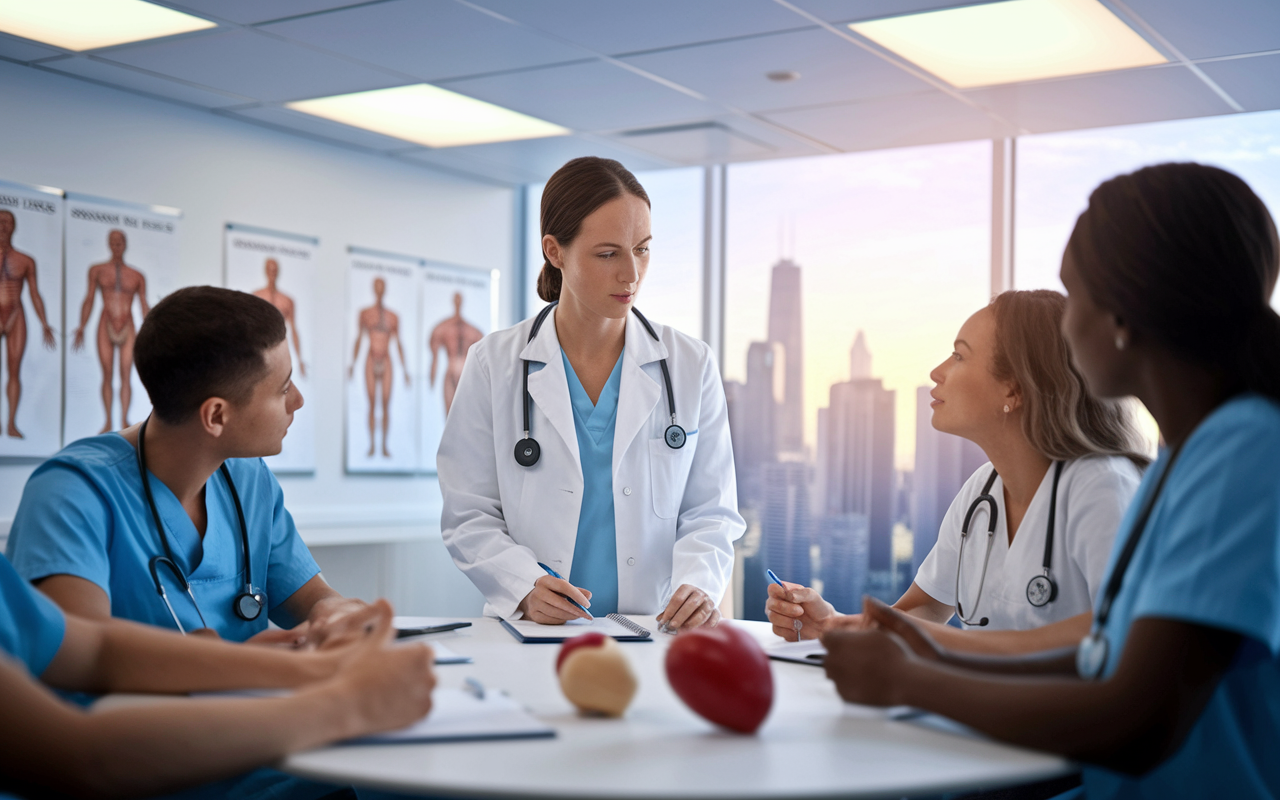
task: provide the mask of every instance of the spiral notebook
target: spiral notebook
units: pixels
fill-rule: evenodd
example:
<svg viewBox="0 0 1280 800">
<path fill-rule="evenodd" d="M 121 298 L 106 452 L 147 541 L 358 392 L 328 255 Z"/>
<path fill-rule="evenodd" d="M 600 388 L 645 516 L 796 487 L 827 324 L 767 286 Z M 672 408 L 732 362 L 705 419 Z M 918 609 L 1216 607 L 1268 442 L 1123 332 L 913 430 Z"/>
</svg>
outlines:
<svg viewBox="0 0 1280 800">
<path fill-rule="evenodd" d="M 561 643 L 572 637 L 588 632 L 600 632 L 619 641 L 652 641 L 651 632 L 624 616 L 616 613 L 590 620 L 577 619 L 558 625 L 546 625 L 526 620 L 509 621 L 504 619 L 499 621 L 520 643 Z"/>
</svg>

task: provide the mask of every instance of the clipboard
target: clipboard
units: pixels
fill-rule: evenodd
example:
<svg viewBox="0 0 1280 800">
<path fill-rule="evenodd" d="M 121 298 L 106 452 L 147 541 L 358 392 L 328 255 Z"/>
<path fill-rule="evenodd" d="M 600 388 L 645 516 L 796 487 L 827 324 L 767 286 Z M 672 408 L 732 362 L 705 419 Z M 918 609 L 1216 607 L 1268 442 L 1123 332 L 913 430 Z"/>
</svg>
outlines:
<svg viewBox="0 0 1280 800">
<path fill-rule="evenodd" d="M 622 615 L 617 613 L 588 620 L 576 619 L 560 625 L 546 625 L 526 620 L 509 621 L 505 619 L 500 620 L 501 624 L 520 642 L 525 644 L 560 643 L 581 634 L 594 631 L 602 633 L 620 642 L 629 642 L 652 641 L 651 632 Z"/>
</svg>

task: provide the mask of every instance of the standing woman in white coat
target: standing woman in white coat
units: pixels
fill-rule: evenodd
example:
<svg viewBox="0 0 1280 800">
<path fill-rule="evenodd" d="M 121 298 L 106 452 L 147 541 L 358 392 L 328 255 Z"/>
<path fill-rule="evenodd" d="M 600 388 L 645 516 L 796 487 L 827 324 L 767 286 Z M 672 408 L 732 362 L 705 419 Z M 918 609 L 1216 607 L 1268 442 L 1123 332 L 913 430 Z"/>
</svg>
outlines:
<svg viewBox="0 0 1280 800">
<path fill-rule="evenodd" d="M 552 304 L 534 318 L 484 338 L 469 353 L 438 451 L 438 473 L 443 496 L 442 535 L 454 561 L 487 598 L 486 614 L 557 624 L 586 616 L 574 602 L 598 616 L 609 613 L 656 614 L 660 625 L 676 629 L 716 623 L 733 566 L 733 543 L 746 529 L 738 510 L 726 403 L 719 371 L 707 344 L 649 320 L 634 309 L 649 264 L 650 208 L 647 194 L 632 174 L 616 161 L 590 157 L 570 160 L 546 183 L 540 207 L 544 265 L 538 280 L 539 297 Z"/>
</svg>

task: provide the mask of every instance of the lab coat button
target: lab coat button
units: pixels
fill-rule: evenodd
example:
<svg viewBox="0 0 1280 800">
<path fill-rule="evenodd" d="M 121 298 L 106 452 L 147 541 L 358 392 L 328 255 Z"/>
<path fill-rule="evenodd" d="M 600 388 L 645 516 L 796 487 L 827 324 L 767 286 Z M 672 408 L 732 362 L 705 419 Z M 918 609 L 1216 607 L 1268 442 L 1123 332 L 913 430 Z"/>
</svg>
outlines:
<svg viewBox="0 0 1280 800">
<path fill-rule="evenodd" d="M 634 566 L 635 564 L 635 558 L 630 556 L 627 560 L 628 567 L 629 566 Z"/>
<path fill-rule="evenodd" d="M 624 495 L 629 496 L 633 493 L 630 487 L 625 487 L 623 490 Z"/>
</svg>

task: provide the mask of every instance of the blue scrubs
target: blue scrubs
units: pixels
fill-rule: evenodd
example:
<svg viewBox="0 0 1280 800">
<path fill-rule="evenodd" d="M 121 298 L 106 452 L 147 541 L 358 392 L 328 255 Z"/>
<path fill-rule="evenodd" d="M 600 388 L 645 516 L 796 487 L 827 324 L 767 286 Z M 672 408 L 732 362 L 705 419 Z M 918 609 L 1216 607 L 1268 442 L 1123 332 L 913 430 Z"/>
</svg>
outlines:
<svg viewBox="0 0 1280 800">
<path fill-rule="evenodd" d="M 32 676 L 38 677 L 44 672 L 61 646 L 65 633 L 66 624 L 64 615 L 56 605 L 21 578 L 7 559 L 0 557 L 0 651 L 21 663 Z"/>
<path fill-rule="evenodd" d="M 1172 619 L 1234 632 L 1242 636 L 1240 651 L 1180 749 L 1170 759 L 1139 779 L 1096 768 L 1084 769 L 1085 795 L 1088 799 L 1194 797 L 1271 798 L 1280 795 L 1280 761 L 1275 748 L 1280 739 L 1280 479 L 1276 467 L 1280 444 L 1280 405 L 1257 395 L 1242 395 L 1222 405 L 1188 439 L 1158 501 L 1128 569 L 1104 631 L 1109 640 L 1108 676 L 1117 668 L 1131 624 L 1144 616 Z M 1138 513 L 1165 468 L 1169 455 L 1166 451 L 1147 473 L 1116 540 L 1108 576 Z"/>
<path fill-rule="evenodd" d="M 83 578 L 101 587 L 110 599 L 112 616 L 174 629 L 173 620 L 154 588 L 148 565 L 163 549 L 143 493 L 134 447 L 116 433 L 78 440 L 41 465 L 28 480 L 12 524 L 7 553 L 18 573 L 30 582 L 61 573 Z M 241 620 L 232 610 L 232 600 L 244 587 L 244 565 L 240 531 L 235 509 L 224 477 L 217 471 L 206 484 L 207 528 L 202 538 L 174 494 L 153 475 L 149 476 L 156 503 L 177 563 L 188 578 L 206 623 L 224 639 L 240 642 L 267 628 L 267 613 L 252 621 Z M 234 459 L 227 462 L 243 505 L 249 536 L 254 584 L 265 590 L 272 618 L 283 602 L 320 571 L 284 507 L 282 489 L 261 459 Z M 187 631 L 202 626 L 194 605 L 169 572 L 160 570 L 171 603 Z"/>
<path fill-rule="evenodd" d="M 621 354 L 594 405 L 562 350 L 574 414 L 575 426 L 584 481 L 584 488 L 573 559 L 569 580 L 574 585 L 592 591 L 590 612 L 596 616 L 617 612 L 618 607 L 618 574 L 615 511 L 613 496 L 612 460 L 619 394 L 622 359 Z"/>
</svg>

